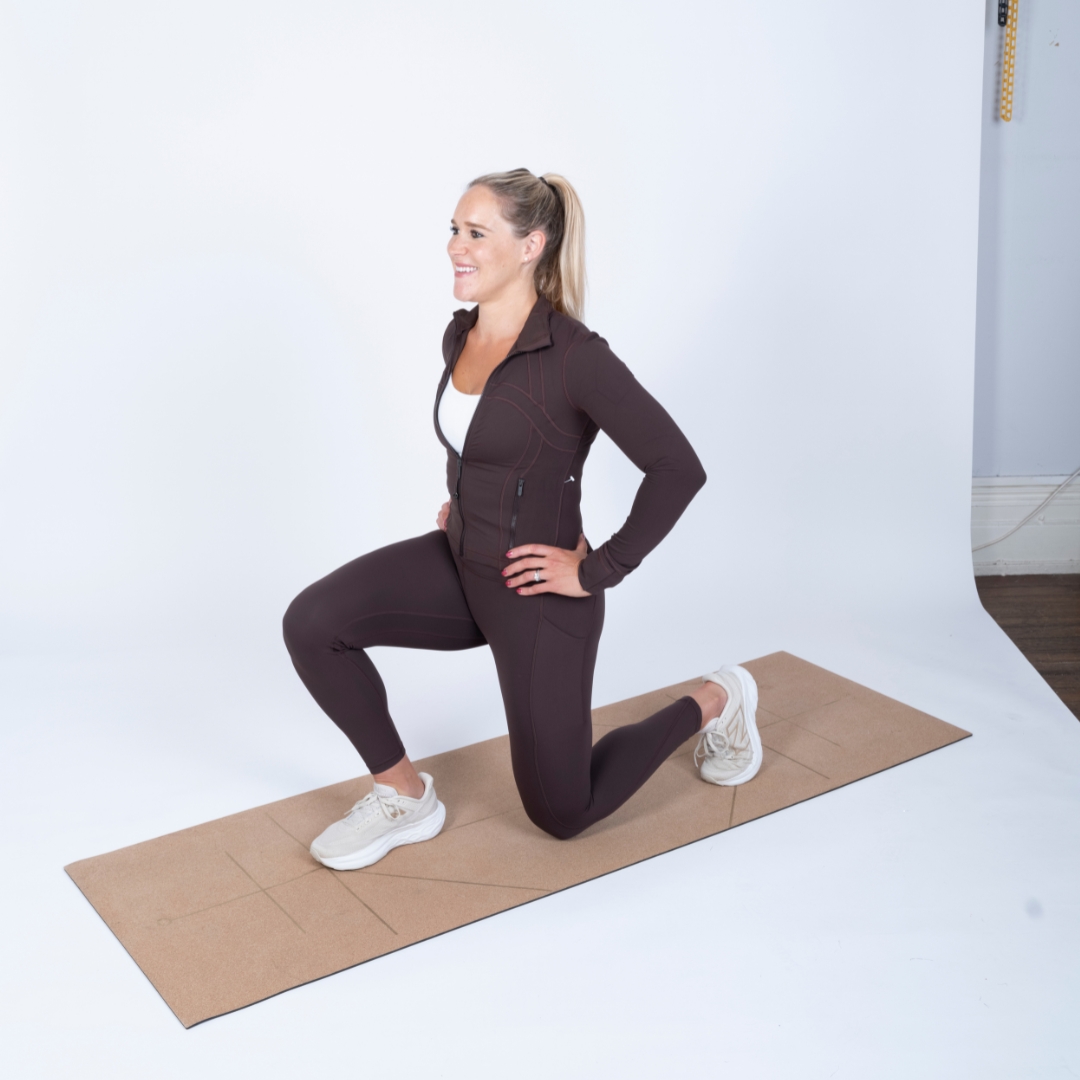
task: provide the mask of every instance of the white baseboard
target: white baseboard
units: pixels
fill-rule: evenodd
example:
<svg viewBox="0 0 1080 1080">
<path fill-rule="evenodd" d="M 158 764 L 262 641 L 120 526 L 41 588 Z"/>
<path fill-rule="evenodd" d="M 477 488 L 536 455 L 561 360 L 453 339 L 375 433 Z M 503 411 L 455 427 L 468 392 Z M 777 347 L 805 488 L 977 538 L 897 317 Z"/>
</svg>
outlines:
<svg viewBox="0 0 1080 1080">
<path fill-rule="evenodd" d="M 975 575 L 1053 573 L 1080 573 L 1080 478 L 1056 497 L 1044 511 L 1006 540 L 973 553 Z M 1006 532 L 1041 503 L 1067 477 L 1038 476 L 973 478 L 971 532 L 973 546 L 989 541 Z"/>
</svg>

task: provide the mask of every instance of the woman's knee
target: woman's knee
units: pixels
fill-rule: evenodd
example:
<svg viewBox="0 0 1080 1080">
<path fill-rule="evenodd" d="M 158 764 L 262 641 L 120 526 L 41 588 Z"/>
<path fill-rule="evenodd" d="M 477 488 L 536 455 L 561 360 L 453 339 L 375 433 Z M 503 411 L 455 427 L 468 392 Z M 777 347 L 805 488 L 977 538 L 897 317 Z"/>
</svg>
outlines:
<svg viewBox="0 0 1080 1080">
<path fill-rule="evenodd" d="M 284 641 L 290 654 L 294 656 L 300 655 L 312 649 L 327 645 L 332 634 L 320 615 L 320 604 L 312 586 L 310 586 L 294 598 L 285 612 L 282 623 Z"/>
<path fill-rule="evenodd" d="M 546 799 L 531 797 L 521 792 L 523 806 L 528 817 L 538 828 L 559 840 L 568 840 L 574 838 L 592 822 L 583 820 L 583 815 L 561 807 L 553 810 Z"/>
</svg>

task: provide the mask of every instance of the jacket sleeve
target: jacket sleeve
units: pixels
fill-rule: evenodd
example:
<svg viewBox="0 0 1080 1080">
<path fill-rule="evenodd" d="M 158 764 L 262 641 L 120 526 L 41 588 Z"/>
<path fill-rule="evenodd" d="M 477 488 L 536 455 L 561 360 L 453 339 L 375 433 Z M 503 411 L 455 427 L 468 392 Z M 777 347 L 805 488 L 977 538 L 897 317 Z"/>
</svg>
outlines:
<svg viewBox="0 0 1080 1080">
<path fill-rule="evenodd" d="M 706 480 L 705 471 L 693 448 L 669 414 L 637 381 L 625 364 L 614 355 L 604 339 L 592 332 L 567 352 L 564 373 L 566 393 L 575 408 L 586 413 L 644 474 L 629 515 L 620 529 L 608 541 L 589 553 L 579 566 L 579 584 L 593 594 L 617 584 L 666 536 Z"/>
</svg>

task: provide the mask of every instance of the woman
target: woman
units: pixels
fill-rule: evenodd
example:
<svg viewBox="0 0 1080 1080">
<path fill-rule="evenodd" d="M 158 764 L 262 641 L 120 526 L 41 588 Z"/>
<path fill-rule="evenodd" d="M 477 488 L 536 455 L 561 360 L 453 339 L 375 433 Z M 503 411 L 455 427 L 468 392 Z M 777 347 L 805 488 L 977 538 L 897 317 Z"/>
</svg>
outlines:
<svg viewBox="0 0 1080 1080">
<path fill-rule="evenodd" d="M 667 534 L 707 477 L 678 426 L 597 335 L 580 323 L 584 286 L 584 220 L 577 194 L 564 177 L 518 169 L 473 180 L 456 207 L 448 249 L 454 270 L 454 298 L 477 306 L 457 311 L 442 340 L 445 367 L 435 400 L 435 431 L 447 450 L 448 501 L 439 511 L 436 530 L 365 554 L 302 591 L 283 619 L 285 639 L 296 670 L 317 702 L 351 740 L 375 779 L 373 791 L 312 842 L 312 856 L 335 870 L 370 866 L 395 846 L 432 838 L 446 817 L 429 774 L 415 772 L 390 717 L 383 683 L 364 649 L 378 645 L 447 650 L 491 646 L 507 714 L 514 777 L 529 819 L 552 836 L 568 839 L 620 807 L 682 742 L 697 733 L 702 778 L 717 784 L 741 784 L 756 774 L 762 755 L 755 720 L 757 689 L 746 670 L 728 666 L 703 677 L 700 687 L 641 722 L 613 730 L 592 747 L 590 686 L 604 615 L 604 590 L 617 584 Z M 585 458 L 600 428 L 645 473 L 628 519 L 613 537 L 593 551 L 581 531 L 580 486 Z"/>
</svg>

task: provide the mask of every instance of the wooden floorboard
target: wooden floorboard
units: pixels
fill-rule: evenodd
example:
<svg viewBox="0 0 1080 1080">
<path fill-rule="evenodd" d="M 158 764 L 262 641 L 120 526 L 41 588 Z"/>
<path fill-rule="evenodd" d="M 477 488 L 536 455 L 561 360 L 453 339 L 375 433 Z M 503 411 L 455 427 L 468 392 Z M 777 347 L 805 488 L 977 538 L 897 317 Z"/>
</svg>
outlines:
<svg viewBox="0 0 1080 1080">
<path fill-rule="evenodd" d="M 1080 574 L 981 576 L 976 578 L 976 585 L 984 607 L 1075 715 L 1080 719 Z"/>
</svg>

